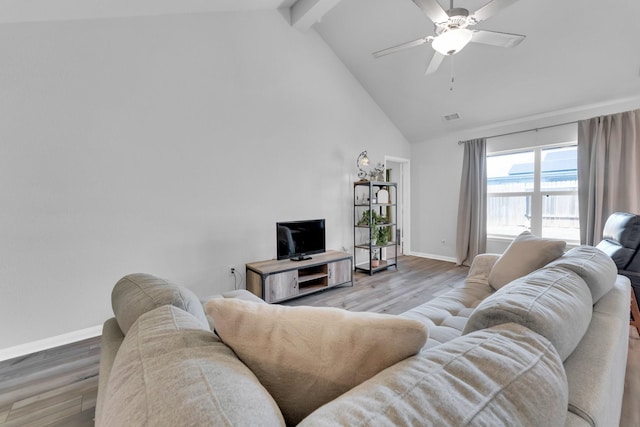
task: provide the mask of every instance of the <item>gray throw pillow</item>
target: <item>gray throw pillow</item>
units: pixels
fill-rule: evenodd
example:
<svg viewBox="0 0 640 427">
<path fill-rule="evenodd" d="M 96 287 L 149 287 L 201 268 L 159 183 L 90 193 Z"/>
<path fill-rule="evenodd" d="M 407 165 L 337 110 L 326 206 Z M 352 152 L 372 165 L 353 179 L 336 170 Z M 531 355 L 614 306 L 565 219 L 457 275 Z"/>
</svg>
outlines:
<svg viewBox="0 0 640 427">
<path fill-rule="evenodd" d="M 141 315 L 126 335 L 112 366 L 102 411 L 96 422 L 96 427 L 151 426 L 284 426 L 284 420 L 277 405 L 255 376 L 238 358 L 231 349 L 217 339 L 212 332 L 200 329 L 200 321 L 190 314 L 173 306 L 165 305 Z"/>
</svg>

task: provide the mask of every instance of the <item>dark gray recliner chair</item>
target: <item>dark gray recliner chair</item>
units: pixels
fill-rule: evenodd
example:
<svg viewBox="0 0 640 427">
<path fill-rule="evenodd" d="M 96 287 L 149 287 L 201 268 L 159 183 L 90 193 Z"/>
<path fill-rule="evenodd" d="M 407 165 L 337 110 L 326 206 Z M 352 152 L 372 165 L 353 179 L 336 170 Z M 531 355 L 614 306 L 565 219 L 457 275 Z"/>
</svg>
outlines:
<svg viewBox="0 0 640 427">
<path fill-rule="evenodd" d="M 618 269 L 619 274 L 626 276 L 630 279 L 635 297 L 636 303 L 632 300 L 632 305 L 631 310 L 633 318 L 632 324 L 637 328 L 640 334 L 640 311 L 638 310 L 637 301 L 640 301 L 640 215 L 620 212 L 615 212 L 609 216 L 605 224 L 603 232 L 603 240 L 596 247 L 609 255 L 615 263 Z"/>
</svg>

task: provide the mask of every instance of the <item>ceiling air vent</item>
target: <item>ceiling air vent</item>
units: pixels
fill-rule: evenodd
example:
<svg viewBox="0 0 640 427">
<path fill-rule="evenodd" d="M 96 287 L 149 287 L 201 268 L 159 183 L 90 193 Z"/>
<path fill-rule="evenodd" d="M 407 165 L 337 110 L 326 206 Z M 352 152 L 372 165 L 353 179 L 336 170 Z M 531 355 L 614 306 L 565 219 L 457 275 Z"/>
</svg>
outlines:
<svg viewBox="0 0 640 427">
<path fill-rule="evenodd" d="M 443 120 L 446 121 L 453 121 L 458 120 L 462 118 L 460 114 L 458 113 L 454 113 L 450 114 L 442 116 Z"/>
</svg>

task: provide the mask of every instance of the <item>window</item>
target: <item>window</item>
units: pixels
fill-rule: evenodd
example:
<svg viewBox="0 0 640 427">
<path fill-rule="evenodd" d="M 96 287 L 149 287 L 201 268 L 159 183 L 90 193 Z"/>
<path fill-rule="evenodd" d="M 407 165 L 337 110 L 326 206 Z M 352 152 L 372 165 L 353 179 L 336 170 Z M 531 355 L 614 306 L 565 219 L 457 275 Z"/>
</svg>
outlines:
<svg viewBox="0 0 640 427">
<path fill-rule="evenodd" d="M 577 148 L 575 144 L 536 148 L 523 151 L 493 154 L 487 156 L 487 234 L 491 237 L 514 237 L 526 229 L 539 236 L 562 239 L 571 242 L 579 242 L 578 188 L 577 173 Z"/>
</svg>

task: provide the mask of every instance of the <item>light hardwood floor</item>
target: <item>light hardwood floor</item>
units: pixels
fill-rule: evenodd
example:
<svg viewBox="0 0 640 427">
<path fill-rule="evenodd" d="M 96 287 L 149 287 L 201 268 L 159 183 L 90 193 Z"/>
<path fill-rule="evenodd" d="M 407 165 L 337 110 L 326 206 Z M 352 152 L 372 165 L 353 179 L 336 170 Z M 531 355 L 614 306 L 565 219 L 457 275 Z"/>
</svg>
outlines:
<svg viewBox="0 0 640 427">
<path fill-rule="evenodd" d="M 14 359 L 0 363 L 0 426 L 27 426 L 31 427 L 48 426 L 92 426 L 97 392 L 100 344 L 100 338 L 96 337 L 88 340 Z"/>
<path fill-rule="evenodd" d="M 0 426 L 54 426 L 77 427 L 92 426 L 97 392 L 99 353 L 99 337 L 8 361 L 0 362 Z M 399 268 L 380 272 L 372 276 L 356 272 L 354 286 L 337 288 L 286 302 L 286 305 L 306 305 L 339 307 L 355 311 L 367 311 L 394 314 L 403 312 L 447 291 L 466 277 L 468 268 L 457 267 L 450 263 L 408 256 L 399 258 Z M 640 405 L 636 404 L 635 396 L 640 396 L 640 338 L 635 330 L 630 330 L 629 354 L 626 377 L 622 427 L 640 426 Z"/>
</svg>

